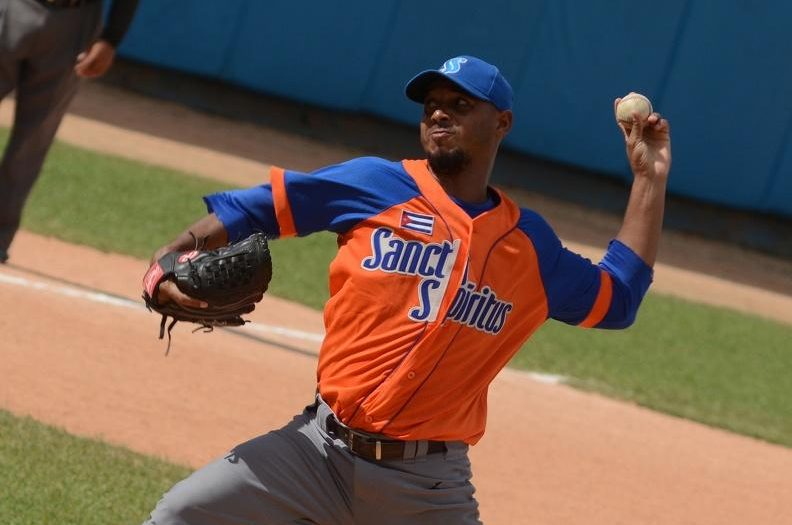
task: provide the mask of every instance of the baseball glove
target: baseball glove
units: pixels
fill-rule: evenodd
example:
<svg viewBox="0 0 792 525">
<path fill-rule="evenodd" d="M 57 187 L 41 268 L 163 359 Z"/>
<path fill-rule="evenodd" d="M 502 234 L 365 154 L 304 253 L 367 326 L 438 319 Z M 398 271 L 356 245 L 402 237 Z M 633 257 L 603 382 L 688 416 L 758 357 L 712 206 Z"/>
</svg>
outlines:
<svg viewBox="0 0 792 525">
<path fill-rule="evenodd" d="M 196 330 L 203 328 L 210 332 L 215 326 L 238 326 L 247 323 L 241 316 L 252 311 L 267 289 L 272 273 L 271 258 L 266 237 L 258 232 L 241 241 L 213 250 L 196 249 L 186 252 L 173 251 L 165 254 L 150 267 L 143 279 L 143 298 L 148 309 L 162 315 L 159 338 L 163 339 L 168 316 L 173 319 L 167 329 L 169 342 L 166 356 L 170 347 L 170 331 L 179 320 L 199 324 Z M 195 308 L 181 305 L 172 301 L 160 305 L 158 301 L 159 285 L 166 280 L 173 281 L 181 292 L 208 304 L 207 308 Z"/>
</svg>

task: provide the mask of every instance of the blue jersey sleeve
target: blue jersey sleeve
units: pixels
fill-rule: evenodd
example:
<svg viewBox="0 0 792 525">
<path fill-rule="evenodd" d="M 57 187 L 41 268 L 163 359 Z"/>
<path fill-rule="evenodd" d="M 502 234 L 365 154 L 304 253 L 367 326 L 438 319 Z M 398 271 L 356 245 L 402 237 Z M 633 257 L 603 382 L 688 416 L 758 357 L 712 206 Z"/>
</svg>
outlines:
<svg viewBox="0 0 792 525">
<path fill-rule="evenodd" d="M 653 279 L 653 269 L 648 265 L 626 245 L 617 240 L 612 240 L 599 266 L 611 275 L 613 283 L 613 295 L 620 299 L 613 301 L 610 308 L 604 318 L 597 326 L 603 328 L 625 328 L 633 323 L 639 307 Z"/>
<path fill-rule="evenodd" d="M 274 211 L 271 185 L 267 184 L 246 189 L 234 190 L 209 195 L 204 198 L 209 214 L 214 212 L 225 228 L 230 242 L 235 242 L 244 238 L 254 232 L 264 232 L 271 238 L 275 238 L 281 235 Z"/>
<path fill-rule="evenodd" d="M 618 241 L 612 241 L 602 262 L 598 265 L 564 247 L 556 234 L 541 216 L 532 211 L 523 209 L 519 227 L 531 239 L 536 252 L 548 303 L 548 317 L 570 324 L 578 325 L 588 318 L 601 294 L 609 303 L 605 305 L 604 316 L 591 326 L 599 328 L 623 328 L 632 324 L 641 301 L 651 281 L 651 269 L 627 247 Z M 611 283 L 609 297 L 603 289 L 603 271 L 607 273 Z"/>
<path fill-rule="evenodd" d="M 340 164 L 322 168 L 309 174 L 285 170 L 281 179 L 283 197 L 279 197 L 272 184 L 211 195 L 205 198 L 208 209 L 216 214 L 229 232 L 229 238 L 241 238 L 254 231 L 263 231 L 272 236 L 280 236 L 283 231 L 282 218 L 277 209 L 286 210 L 297 235 L 303 236 L 314 232 L 326 230 L 341 233 L 348 231 L 356 224 L 397 204 L 409 200 L 420 193 L 416 184 L 399 163 L 373 157 L 362 157 Z"/>
</svg>

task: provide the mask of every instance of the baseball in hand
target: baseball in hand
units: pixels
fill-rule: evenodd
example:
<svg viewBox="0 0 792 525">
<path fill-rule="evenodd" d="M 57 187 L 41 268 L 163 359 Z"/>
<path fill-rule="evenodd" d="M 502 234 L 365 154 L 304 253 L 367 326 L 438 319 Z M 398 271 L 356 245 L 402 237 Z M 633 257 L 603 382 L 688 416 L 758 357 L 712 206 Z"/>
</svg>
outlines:
<svg viewBox="0 0 792 525">
<path fill-rule="evenodd" d="M 648 98 L 638 93 L 631 92 L 620 100 L 616 108 L 616 117 L 621 122 L 631 123 L 633 120 L 633 114 L 637 112 L 642 121 L 649 117 L 653 111 L 652 104 Z"/>
</svg>

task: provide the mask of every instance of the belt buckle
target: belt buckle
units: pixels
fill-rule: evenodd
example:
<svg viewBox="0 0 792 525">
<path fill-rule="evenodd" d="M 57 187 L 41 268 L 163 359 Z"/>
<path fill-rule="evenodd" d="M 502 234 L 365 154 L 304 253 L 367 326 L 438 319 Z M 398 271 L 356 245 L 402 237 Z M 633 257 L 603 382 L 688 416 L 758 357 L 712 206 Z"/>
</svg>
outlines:
<svg viewBox="0 0 792 525">
<path fill-rule="evenodd" d="M 342 441 L 343 439 L 345 441 L 347 446 L 352 453 L 358 454 L 357 448 L 355 445 L 355 439 L 356 435 L 360 440 L 370 442 L 370 438 L 363 435 L 360 435 L 352 429 L 344 426 L 332 415 L 327 416 L 328 426 L 331 420 L 333 425 L 337 430 L 333 433 L 343 435 Z M 382 441 L 378 439 L 374 440 L 375 458 L 379 462 L 382 458 Z"/>
<path fill-rule="evenodd" d="M 379 462 L 382 458 L 382 443 L 379 439 L 374 441 L 375 451 L 375 459 Z M 354 442 L 355 432 L 350 430 L 347 444 L 351 452 L 358 454 Z M 362 438 L 363 441 L 366 441 L 366 438 Z"/>
<path fill-rule="evenodd" d="M 347 445 L 351 452 L 359 455 L 354 439 L 357 434 L 354 430 L 350 429 L 348 431 Z M 374 446 L 375 450 L 374 452 L 375 460 L 380 461 L 382 458 L 382 441 L 377 439 L 378 440 L 374 440 Z M 366 442 L 371 443 L 370 438 L 363 436 L 358 435 L 360 442 Z"/>
</svg>

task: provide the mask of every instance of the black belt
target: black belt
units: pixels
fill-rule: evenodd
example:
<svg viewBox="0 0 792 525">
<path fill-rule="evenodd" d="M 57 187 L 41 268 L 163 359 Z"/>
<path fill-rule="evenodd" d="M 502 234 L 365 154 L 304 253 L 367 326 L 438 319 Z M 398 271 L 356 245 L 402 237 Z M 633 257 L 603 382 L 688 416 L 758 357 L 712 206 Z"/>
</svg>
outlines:
<svg viewBox="0 0 792 525">
<path fill-rule="evenodd" d="M 405 459 L 405 449 L 409 446 L 414 446 L 417 450 L 423 444 L 426 448 L 425 454 L 443 453 L 447 450 L 444 442 L 438 441 L 409 442 L 400 440 L 380 439 L 370 434 L 352 429 L 342 425 L 331 413 L 326 420 L 326 431 L 345 442 L 352 453 L 369 460 L 384 460 Z"/>
<path fill-rule="evenodd" d="M 79 7 L 86 4 L 94 2 L 98 0 L 38 0 L 38 2 L 48 7 L 55 8 L 70 8 Z"/>
</svg>

